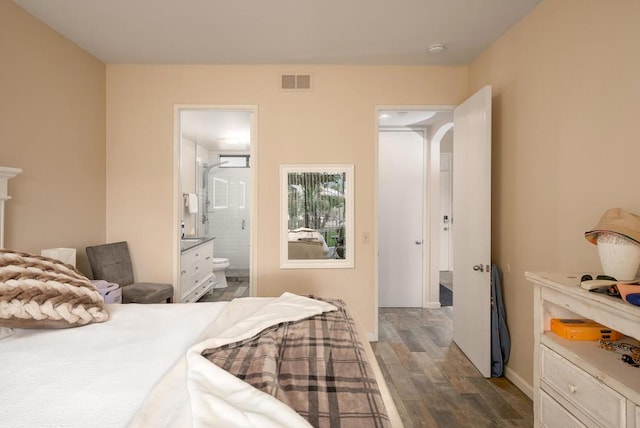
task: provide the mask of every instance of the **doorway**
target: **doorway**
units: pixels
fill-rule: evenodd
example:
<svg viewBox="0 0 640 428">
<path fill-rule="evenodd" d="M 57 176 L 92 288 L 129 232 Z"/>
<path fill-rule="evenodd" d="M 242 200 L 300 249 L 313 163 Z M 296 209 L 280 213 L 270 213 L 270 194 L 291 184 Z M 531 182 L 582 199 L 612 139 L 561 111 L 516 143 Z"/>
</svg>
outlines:
<svg viewBox="0 0 640 428">
<path fill-rule="evenodd" d="M 456 232 L 453 236 L 455 287 L 455 293 L 454 330 L 454 341 L 484 376 L 490 376 L 491 350 L 491 327 L 490 323 L 491 301 L 491 133 L 491 86 L 485 86 L 457 107 L 446 108 L 455 118 L 437 129 L 432 138 L 427 131 L 426 148 L 426 198 L 423 231 L 428 250 L 423 258 L 423 308 L 441 307 L 433 298 L 439 295 L 439 266 L 440 190 L 440 148 L 443 136 L 456 124 L 452 181 L 453 193 L 453 210 L 451 221 L 455 218 Z M 378 107 L 376 112 L 378 116 L 377 131 L 381 128 L 382 114 L 389 110 L 399 109 Z M 378 292 L 384 286 L 381 273 L 377 271 L 376 286 Z M 380 225 L 377 212 L 376 222 L 380 234 Z M 381 265 L 379 255 L 376 266 Z"/>
<path fill-rule="evenodd" d="M 378 172 L 377 176 L 378 256 L 378 307 L 414 307 L 437 308 L 441 306 L 438 272 L 439 254 L 438 241 L 439 225 L 430 220 L 440 218 L 439 184 L 440 148 L 451 149 L 452 108 L 447 106 L 434 108 L 422 107 L 405 108 L 379 107 L 378 112 Z M 413 150 L 406 149 L 409 144 L 414 144 Z"/>
<path fill-rule="evenodd" d="M 423 298 L 423 235 L 424 151 L 425 139 L 424 130 L 381 130 L 379 134 L 378 159 L 378 219 L 379 263 L 378 267 L 379 289 L 379 307 L 421 307 Z"/>
<path fill-rule="evenodd" d="M 236 297 L 255 295 L 256 283 L 256 234 L 251 225 L 257 214 L 257 194 L 256 179 L 257 151 L 255 135 L 257 108 L 250 106 L 178 106 L 176 110 L 179 167 L 177 193 L 178 204 L 179 244 L 177 261 L 178 273 L 177 283 L 184 295 L 184 263 L 185 248 L 202 243 L 213 244 L 212 255 L 207 248 L 205 258 L 210 256 L 214 278 L 202 295 L 188 297 L 200 301 L 231 300 Z"/>
<path fill-rule="evenodd" d="M 442 272 L 450 272 L 452 269 L 452 179 L 452 165 L 451 152 L 444 152 L 441 146 L 440 163 L 440 233 L 439 270 Z"/>
</svg>

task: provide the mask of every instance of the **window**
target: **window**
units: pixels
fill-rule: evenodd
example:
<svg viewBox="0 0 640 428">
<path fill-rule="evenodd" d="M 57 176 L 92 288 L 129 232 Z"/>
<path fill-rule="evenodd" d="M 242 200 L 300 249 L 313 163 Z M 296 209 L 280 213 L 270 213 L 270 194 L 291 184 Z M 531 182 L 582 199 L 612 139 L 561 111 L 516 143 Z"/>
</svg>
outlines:
<svg viewBox="0 0 640 428">
<path fill-rule="evenodd" d="M 220 163 L 220 168 L 246 168 L 250 167 L 249 162 L 250 155 L 219 155 Z"/>
</svg>

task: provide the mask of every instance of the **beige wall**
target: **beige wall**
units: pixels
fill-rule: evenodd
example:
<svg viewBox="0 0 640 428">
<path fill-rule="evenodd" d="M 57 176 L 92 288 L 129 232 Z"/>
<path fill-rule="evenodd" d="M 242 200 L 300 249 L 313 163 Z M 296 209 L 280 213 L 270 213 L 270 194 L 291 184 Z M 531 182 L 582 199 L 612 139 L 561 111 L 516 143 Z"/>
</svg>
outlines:
<svg viewBox="0 0 640 428">
<path fill-rule="evenodd" d="M 525 271 L 547 270 L 582 271 L 600 269 L 596 248 L 584 240 L 583 233 L 596 224 L 602 213 L 609 208 L 618 206 L 640 214 L 640 192 L 638 119 L 640 115 L 640 3 L 636 0 L 545 0 L 527 17 L 508 32 L 470 66 L 470 88 L 473 92 L 485 84 L 493 85 L 494 114 L 493 119 L 493 258 L 505 270 L 504 281 L 507 314 L 513 343 L 509 369 L 527 382 L 532 382 L 532 287 L 523 277 Z"/>
<path fill-rule="evenodd" d="M 374 331 L 374 245 L 363 244 L 359 238 L 364 231 L 374 234 L 375 105 L 457 104 L 467 95 L 467 67 L 278 66 L 163 66 L 107 65 L 107 240 L 127 239 L 131 244 L 137 278 L 146 281 L 173 281 L 173 241 L 178 225 L 173 223 L 174 104 L 258 105 L 258 222 L 251 222 L 258 230 L 258 294 L 264 296 L 278 295 L 284 291 L 339 297 L 345 300 L 369 332 Z M 355 163 L 356 269 L 311 270 L 280 270 L 278 257 L 279 203 L 279 164 L 310 163 Z M 291 93 L 279 90 L 279 72 L 313 72 L 315 87 L 313 91 Z"/>
<path fill-rule="evenodd" d="M 9 193 L 13 198 L 6 204 L 6 233 L 5 246 L 12 249 L 38 253 L 42 248 L 57 247 L 73 247 L 78 249 L 79 266 L 85 273 L 89 273 L 84 252 L 85 246 L 105 241 L 105 65 L 28 14 L 9 0 L 0 0 L 0 165 L 21 168 L 24 172 L 9 182 Z"/>
</svg>

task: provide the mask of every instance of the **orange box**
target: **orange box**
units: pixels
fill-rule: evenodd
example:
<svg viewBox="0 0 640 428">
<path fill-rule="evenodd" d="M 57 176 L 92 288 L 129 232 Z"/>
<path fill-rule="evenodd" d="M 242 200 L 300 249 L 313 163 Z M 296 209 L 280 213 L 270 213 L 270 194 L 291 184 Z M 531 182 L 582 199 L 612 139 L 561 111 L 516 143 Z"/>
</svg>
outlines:
<svg viewBox="0 0 640 428">
<path fill-rule="evenodd" d="M 561 319 L 553 318 L 551 321 L 551 331 L 566 339 L 572 340 L 595 341 L 600 339 L 617 340 L 621 339 L 623 335 L 616 331 L 588 319 Z"/>
</svg>

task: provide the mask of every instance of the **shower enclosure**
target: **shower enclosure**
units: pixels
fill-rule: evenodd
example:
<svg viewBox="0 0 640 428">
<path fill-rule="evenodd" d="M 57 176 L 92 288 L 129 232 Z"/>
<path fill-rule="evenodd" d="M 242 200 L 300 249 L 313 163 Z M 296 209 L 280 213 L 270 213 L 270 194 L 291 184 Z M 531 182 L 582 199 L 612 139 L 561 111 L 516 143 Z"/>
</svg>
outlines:
<svg viewBox="0 0 640 428">
<path fill-rule="evenodd" d="M 201 198 L 200 203 L 201 211 L 198 216 L 198 232 L 200 236 L 215 237 L 214 256 L 228 258 L 230 265 L 227 271 L 227 276 L 234 277 L 247 277 L 249 273 L 250 223 L 250 171 L 248 167 L 228 167 L 228 161 L 218 159 L 211 163 L 205 162 L 200 165 L 201 176 L 200 180 Z"/>
<path fill-rule="evenodd" d="M 211 205 L 210 191 L 209 190 L 211 186 L 208 178 L 212 168 L 220 166 L 227 163 L 226 161 L 222 161 L 210 165 L 206 163 L 202 163 L 201 168 L 202 169 L 201 186 L 202 191 L 201 193 L 202 197 L 201 206 L 203 207 L 200 220 L 203 225 L 203 230 L 200 236 L 211 236 L 209 233 L 209 208 Z"/>
</svg>

